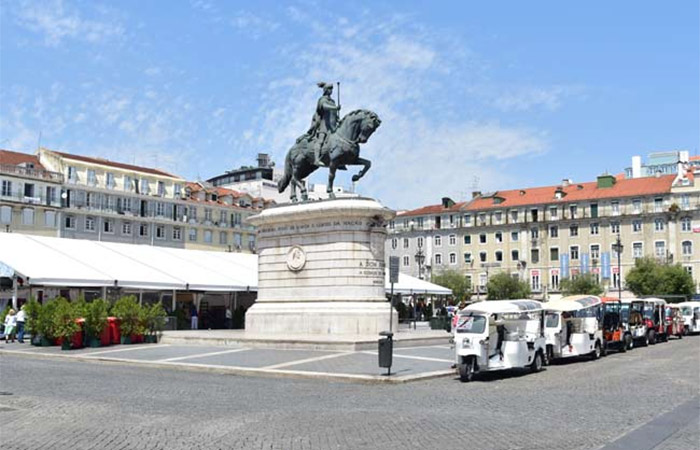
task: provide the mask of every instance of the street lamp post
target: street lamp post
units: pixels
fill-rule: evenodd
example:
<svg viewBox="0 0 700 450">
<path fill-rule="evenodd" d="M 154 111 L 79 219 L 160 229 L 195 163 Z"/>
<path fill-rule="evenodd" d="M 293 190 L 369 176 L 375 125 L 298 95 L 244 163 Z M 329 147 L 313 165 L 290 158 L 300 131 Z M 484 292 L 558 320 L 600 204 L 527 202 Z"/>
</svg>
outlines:
<svg viewBox="0 0 700 450">
<path fill-rule="evenodd" d="M 621 284 L 621 254 L 623 250 L 623 246 L 621 242 L 620 234 L 618 233 L 616 241 L 612 248 L 616 251 L 617 255 L 618 280 L 618 292 L 619 300 L 621 300 L 621 291 L 622 293 Z"/>
<path fill-rule="evenodd" d="M 418 265 L 418 277 L 419 279 L 423 279 L 422 272 L 422 267 L 425 260 L 425 255 L 421 247 L 419 247 L 417 252 L 414 257 L 415 257 L 415 260 Z"/>
</svg>

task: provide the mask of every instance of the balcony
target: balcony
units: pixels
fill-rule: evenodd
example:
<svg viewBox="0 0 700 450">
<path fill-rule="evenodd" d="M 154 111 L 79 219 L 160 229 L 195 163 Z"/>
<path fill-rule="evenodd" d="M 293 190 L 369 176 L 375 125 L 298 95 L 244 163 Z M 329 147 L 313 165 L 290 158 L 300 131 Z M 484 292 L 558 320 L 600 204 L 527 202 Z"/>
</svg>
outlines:
<svg viewBox="0 0 700 450">
<path fill-rule="evenodd" d="M 9 164 L 0 164 L 0 173 L 39 180 L 58 183 L 63 183 L 63 175 L 60 173 L 39 169 L 29 168 L 21 166 Z"/>
<path fill-rule="evenodd" d="M 43 195 L 35 196 L 27 196 L 22 193 L 18 192 L 14 192 L 9 195 L 0 195 L 0 200 L 32 205 L 42 205 L 47 206 L 60 207 L 61 203 L 57 196 L 52 198 Z"/>
</svg>

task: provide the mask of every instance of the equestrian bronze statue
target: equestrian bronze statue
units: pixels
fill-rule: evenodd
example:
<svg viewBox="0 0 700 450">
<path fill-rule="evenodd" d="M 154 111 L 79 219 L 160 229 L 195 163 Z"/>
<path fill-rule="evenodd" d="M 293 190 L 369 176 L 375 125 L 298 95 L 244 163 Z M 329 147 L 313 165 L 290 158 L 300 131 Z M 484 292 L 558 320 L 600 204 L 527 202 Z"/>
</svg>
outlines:
<svg viewBox="0 0 700 450">
<path fill-rule="evenodd" d="M 333 186 L 336 170 L 346 170 L 348 165 L 363 165 L 362 169 L 351 178 L 353 182 L 358 181 L 371 168 L 371 162 L 359 156 L 360 144 L 364 144 L 380 125 L 381 121 L 375 113 L 367 110 L 354 110 L 338 121 L 340 106 L 335 103 L 331 97 L 333 85 L 328 83 L 317 83 L 324 93 L 317 103 L 316 111 L 313 117 L 311 126 L 307 132 L 296 140 L 296 142 L 288 152 L 285 159 L 285 173 L 278 183 L 278 191 L 282 192 L 291 184 L 290 201 L 297 202 L 297 187 L 301 192 L 301 200 L 308 200 L 308 194 L 304 180 L 319 167 L 327 167 L 329 171 L 327 191 L 329 198 L 334 198 Z"/>
</svg>

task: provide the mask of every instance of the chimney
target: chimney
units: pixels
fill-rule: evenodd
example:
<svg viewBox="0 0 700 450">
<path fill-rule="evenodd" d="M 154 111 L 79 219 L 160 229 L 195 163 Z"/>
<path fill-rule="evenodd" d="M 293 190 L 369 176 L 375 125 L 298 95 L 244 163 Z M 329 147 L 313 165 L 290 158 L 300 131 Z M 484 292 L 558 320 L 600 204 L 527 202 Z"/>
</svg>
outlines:
<svg viewBox="0 0 700 450">
<path fill-rule="evenodd" d="M 642 176 L 641 173 L 641 156 L 633 156 L 632 159 L 632 178 L 639 178 Z"/>
<path fill-rule="evenodd" d="M 568 187 L 574 181 L 570 180 L 572 179 L 566 178 L 562 180 L 561 186 L 564 187 Z"/>
<path fill-rule="evenodd" d="M 258 153 L 257 161 L 258 163 L 258 168 L 266 168 L 270 166 L 270 159 L 269 154 L 263 153 Z"/>
<path fill-rule="evenodd" d="M 481 191 L 472 191 L 472 199 L 473 199 L 477 198 L 481 196 Z"/>
</svg>

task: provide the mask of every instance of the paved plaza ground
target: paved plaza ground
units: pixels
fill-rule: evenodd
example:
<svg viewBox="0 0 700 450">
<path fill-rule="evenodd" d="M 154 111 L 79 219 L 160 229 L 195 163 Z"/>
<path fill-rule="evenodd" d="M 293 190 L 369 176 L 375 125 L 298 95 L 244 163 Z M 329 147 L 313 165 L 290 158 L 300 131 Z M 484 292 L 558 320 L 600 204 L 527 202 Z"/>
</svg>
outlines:
<svg viewBox="0 0 700 450">
<path fill-rule="evenodd" d="M 170 346 L 115 347 L 71 352 L 71 357 L 10 354 L 14 350 L 47 352 L 15 344 L 3 345 L 0 354 L 0 412 L 2 449 L 436 449 L 696 449 L 700 442 L 700 337 L 691 337 L 593 361 L 568 362 L 551 366 L 540 373 L 512 372 L 486 375 L 467 385 L 450 376 L 393 384 L 347 379 L 340 381 L 322 377 L 300 378 L 253 372 L 242 377 L 227 371 L 201 371 L 166 363 L 197 362 L 215 366 L 229 364 L 286 368 L 319 365 L 329 374 L 356 363 L 358 374 L 365 374 L 368 357 L 376 368 L 376 355 L 360 352 L 355 355 L 331 356 L 339 352 L 327 352 L 323 360 L 317 352 L 289 351 L 284 359 L 278 352 L 253 349 Z M 433 346 L 395 351 L 416 358 L 396 358 L 404 370 L 421 373 L 426 362 L 445 370 L 451 355 L 449 349 Z M 102 355 L 122 356 L 120 362 L 101 361 L 95 351 L 125 350 Z M 147 366 L 141 365 L 144 360 L 163 362 Z"/>
</svg>

